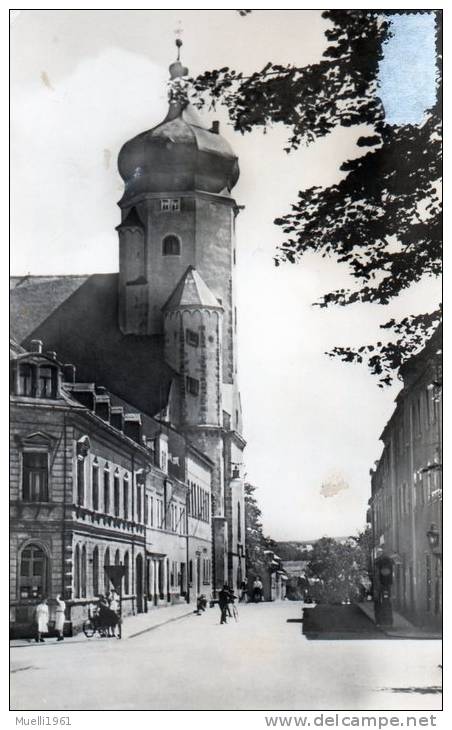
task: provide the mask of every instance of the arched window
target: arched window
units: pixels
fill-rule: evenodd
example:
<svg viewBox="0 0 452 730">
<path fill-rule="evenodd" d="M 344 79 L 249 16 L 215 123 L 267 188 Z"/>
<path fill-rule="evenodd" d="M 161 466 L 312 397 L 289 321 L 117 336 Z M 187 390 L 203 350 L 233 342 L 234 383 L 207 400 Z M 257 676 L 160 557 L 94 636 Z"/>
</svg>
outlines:
<svg viewBox="0 0 452 730">
<path fill-rule="evenodd" d="M 127 596 L 129 593 L 129 554 L 127 551 L 124 556 L 124 569 L 125 567 L 124 576 L 124 592 Z"/>
<path fill-rule="evenodd" d="M 36 599 L 40 596 L 44 596 L 47 592 L 48 562 L 46 554 L 41 547 L 35 544 L 29 544 L 23 550 L 21 554 L 19 573 L 19 598 Z"/>
<path fill-rule="evenodd" d="M 181 247 L 179 238 L 174 235 L 168 235 L 163 239 L 162 246 L 162 254 L 165 256 L 171 256 L 180 255 L 180 251 Z"/>
<path fill-rule="evenodd" d="M 238 542 L 241 542 L 241 505 L 239 501 L 237 504 L 237 538 Z"/>
<path fill-rule="evenodd" d="M 104 483 L 103 487 L 104 507 L 104 513 L 108 514 L 110 511 L 110 475 L 109 470 L 106 464 L 104 471 L 104 480 L 103 478 Z"/>
<path fill-rule="evenodd" d="M 80 585 L 80 550 L 79 545 L 76 545 L 74 556 L 74 566 L 73 570 L 74 570 L 73 576 L 74 586 L 74 597 L 79 599 L 81 594 Z"/>
<path fill-rule="evenodd" d="M 106 567 L 109 567 L 110 563 L 110 556 L 109 549 L 107 548 L 104 555 L 104 593 L 106 594 L 109 592 L 110 588 L 110 583 L 109 578 L 106 571 L 105 570 Z"/>
<path fill-rule="evenodd" d="M 117 518 L 120 513 L 120 483 L 119 472 L 117 469 L 114 474 L 113 480 L 114 484 L 113 488 L 114 506 L 114 514 Z"/>
<path fill-rule="evenodd" d="M 115 566 L 119 566 L 120 564 L 120 552 L 118 548 L 115 553 L 115 557 L 114 562 Z"/>
<path fill-rule="evenodd" d="M 123 503 L 124 519 L 128 520 L 129 516 L 129 484 L 128 475 L 125 475 L 123 481 Z"/>
<path fill-rule="evenodd" d="M 97 545 L 93 552 L 93 572 L 92 576 L 93 594 L 96 597 L 99 593 L 99 551 Z"/>
<path fill-rule="evenodd" d="M 92 467 L 92 506 L 93 510 L 98 511 L 99 507 L 99 466 L 97 460 L 94 460 Z"/>
<path fill-rule="evenodd" d="M 87 592 L 87 561 L 86 546 L 82 546 L 81 557 L 81 596 L 86 598 Z"/>
<path fill-rule="evenodd" d="M 77 505 L 83 506 L 85 502 L 85 460 L 82 456 L 78 455 L 76 465 L 77 475 L 76 473 L 77 481 Z"/>
</svg>

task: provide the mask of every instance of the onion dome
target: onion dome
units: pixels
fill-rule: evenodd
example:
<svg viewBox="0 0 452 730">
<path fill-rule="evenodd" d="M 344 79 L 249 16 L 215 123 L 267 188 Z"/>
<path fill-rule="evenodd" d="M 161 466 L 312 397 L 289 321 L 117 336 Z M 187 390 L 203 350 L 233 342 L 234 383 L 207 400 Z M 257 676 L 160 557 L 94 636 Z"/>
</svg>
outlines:
<svg viewBox="0 0 452 730">
<path fill-rule="evenodd" d="M 167 115 L 163 122 L 152 129 L 144 132 L 125 143 L 120 151 L 118 159 L 118 168 L 125 185 L 125 191 L 121 203 L 126 204 L 129 199 L 143 193 L 173 192 L 191 190 L 199 190 L 214 193 L 229 193 L 238 180 L 239 174 L 238 160 L 229 144 L 219 133 L 218 123 L 213 123 L 211 130 L 205 127 L 194 110 L 188 102 L 181 83 L 177 81 L 188 74 L 188 69 L 184 67 L 179 59 L 170 65 L 170 76 L 174 84 Z"/>
</svg>

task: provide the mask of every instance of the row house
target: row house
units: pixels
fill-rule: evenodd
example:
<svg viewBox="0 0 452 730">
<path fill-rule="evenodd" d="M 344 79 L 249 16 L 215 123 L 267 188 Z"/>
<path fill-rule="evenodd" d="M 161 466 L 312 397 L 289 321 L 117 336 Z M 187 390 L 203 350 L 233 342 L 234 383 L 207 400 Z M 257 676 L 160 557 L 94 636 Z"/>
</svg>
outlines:
<svg viewBox="0 0 452 730">
<path fill-rule="evenodd" d="M 384 447 L 380 458 L 371 472 L 371 497 L 369 501 L 368 520 L 372 528 L 374 561 L 385 555 L 392 560 L 393 572 L 391 591 L 394 607 L 417 625 L 440 626 L 442 617 L 442 386 L 441 333 L 439 329 L 420 353 L 404 364 L 401 370 L 404 385 L 396 400 L 396 407 L 381 436 Z"/>
<path fill-rule="evenodd" d="M 211 490 L 212 462 L 169 425 L 134 411 L 123 401 L 92 383 L 75 382 L 75 367 L 61 364 L 54 352 L 42 352 L 42 342 L 36 341 L 32 352 L 14 345 L 11 352 L 10 483 L 10 620 L 13 636 L 30 632 L 35 606 L 41 596 L 51 599 L 62 593 L 67 604 L 67 631 L 78 631 L 87 617 L 89 604 L 112 588 L 105 567 L 121 564 L 124 571 L 121 588 L 123 615 L 142 612 L 156 606 L 195 599 L 201 593 L 210 594 L 212 574 Z"/>
</svg>

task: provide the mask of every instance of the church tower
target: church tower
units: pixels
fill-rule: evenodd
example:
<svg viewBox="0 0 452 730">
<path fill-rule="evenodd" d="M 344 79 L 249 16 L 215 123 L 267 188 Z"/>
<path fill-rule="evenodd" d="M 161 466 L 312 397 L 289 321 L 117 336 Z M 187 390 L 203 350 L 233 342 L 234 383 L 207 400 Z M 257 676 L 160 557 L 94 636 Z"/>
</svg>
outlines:
<svg viewBox="0 0 452 730">
<path fill-rule="evenodd" d="M 228 581 L 235 589 L 244 577 L 243 448 L 241 409 L 237 380 L 235 277 L 236 256 L 235 223 L 238 207 L 231 192 L 239 177 L 238 161 L 227 141 L 220 135 L 218 122 L 206 128 L 181 92 L 188 71 L 179 59 L 170 66 L 170 76 L 179 93 L 172 92 L 168 112 L 162 123 L 126 142 L 119 153 L 118 168 L 124 183 L 124 193 L 120 203 L 122 220 L 118 228 L 120 252 L 119 299 L 119 326 L 123 334 L 162 338 L 165 361 L 178 373 L 180 398 L 177 427 L 185 431 L 189 439 L 215 462 L 213 491 L 214 543 L 217 587 Z"/>
</svg>

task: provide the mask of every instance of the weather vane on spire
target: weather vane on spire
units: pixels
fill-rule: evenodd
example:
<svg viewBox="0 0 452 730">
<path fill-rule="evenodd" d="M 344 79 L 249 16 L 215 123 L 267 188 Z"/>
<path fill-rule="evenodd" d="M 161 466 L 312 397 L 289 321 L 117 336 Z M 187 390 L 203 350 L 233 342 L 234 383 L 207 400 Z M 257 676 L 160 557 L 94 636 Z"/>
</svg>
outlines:
<svg viewBox="0 0 452 730">
<path fill-rule="evenodd" d="M 178 25 L 175 31 L 174 32 L 176 36 L 175 44 L 178 50 L 177 51 L 177 61 L 180 61 L 180 50 L 183 44 L 183 42 L 181 37 L 183 33 L 182 24 L 181 26 L 181 22 L 179 19 L 178 24 Z"/>
<path fill-rule="evenodd" d="M 175 42 L 177 49 L 177 60 L 170 65 L 170 76 L 172 80 L 176 79 L 181 78 L 188 75 L 188 68 L 182 65 L 180 58 L 180 50 L 183 44 L 181 37 L 183 30 L 181 26 L 181 22 L 179 19 L 178 25 L 174 32 L 176 36 Z"/>
</svg>

